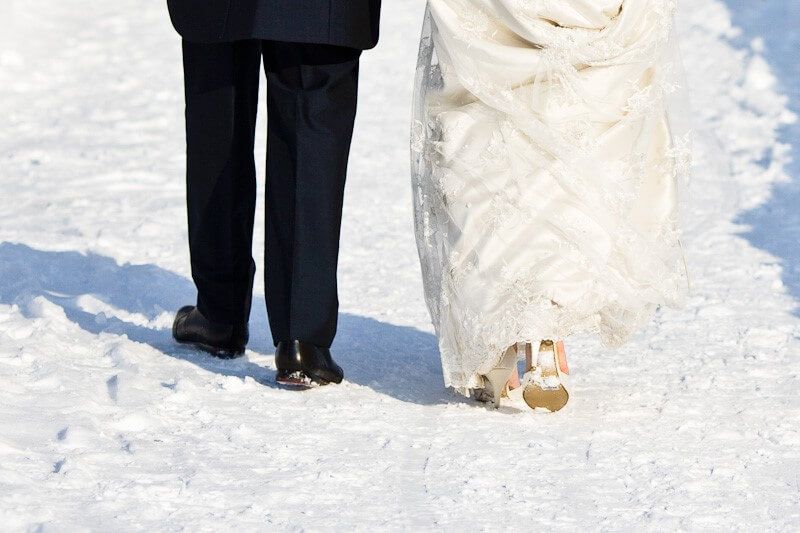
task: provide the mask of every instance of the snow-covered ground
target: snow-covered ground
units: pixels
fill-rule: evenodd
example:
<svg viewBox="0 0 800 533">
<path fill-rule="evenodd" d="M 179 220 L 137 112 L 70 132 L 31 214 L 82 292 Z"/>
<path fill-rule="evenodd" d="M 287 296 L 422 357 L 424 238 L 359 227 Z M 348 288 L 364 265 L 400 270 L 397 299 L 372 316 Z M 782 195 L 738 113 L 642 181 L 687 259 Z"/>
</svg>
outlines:
<svg viewBox="0 0 800 533">
<path fill-rule="evenodd" d="M 737 220 L 746 226 L 744 234 L 753 244 L 770 252 L 784 262 L 783 280 L 792 295 L 800 299 L 800 208 L 800 120 L 785 125 L 780 131 L 780 142 L 793 145 L 793 158 L 786 168 L 793 179 L 777 184 L 769 201 L 752 210 L 740 214 Z M 763 49 L 763 54 L 778 77 L 779 90 L 790 96 L 789 107 L 794 113 L 800 113 L 800 62 L 797 57 L 800 46 L 800 2 L 790 1 L 753 2 L 749 0 L 728 0 L 734 23 L 743 30 L 733 41 L 744 46 L 754 41 L 756 46 Z M 769 164 L 772 153 L 766 152 L 761 164 Z"/>
<path fill-rule="evenodd" d="M 569 339 L 574 397 L 565 411 L 548 416 L 509 406 L 493 412 L 443 390 L 435 341 L 424 306 L 411 225 L 407 146 L 410 93 L 423 0 L 386 1 L 381 46 L 363 57 L 361 104 L 346 202 L 341 269 L 342 328 L 334 349 L 348 376 L 345 385 L 298 393 L 277 388 L 262 295 L 257 298 L 251 322 L 253 340 L 245 358 L 225 363 L 173 344 L 169 334 L 172 311 L 195 298 L 189 278 L 183 198 L 183 124 L 179 45 L 161 1 L 0 0 L 0 530 L 325 530 L 329 529 L 562 530 L 797 530 L 800 525 L 800 320 L 782 276 L 798 253 L 749 242 L 743 233 L 786 234 L 780 219 L 747 229 L 740 218 L 769 206 L 772 185 L 785 178 L 789 151 L 778 140 L 793 116 L 758 42 L 744 49 L 724 4 L 717 0 L 686 0 L 680 22 L 698 137 L 686 240 L 694 291 L 686 309 L 664 311 L 627 346 L 613 353 L 587 338 Z M 258 228 L 254 254 L 261 257 L 263 230 Z"/>
</svg>

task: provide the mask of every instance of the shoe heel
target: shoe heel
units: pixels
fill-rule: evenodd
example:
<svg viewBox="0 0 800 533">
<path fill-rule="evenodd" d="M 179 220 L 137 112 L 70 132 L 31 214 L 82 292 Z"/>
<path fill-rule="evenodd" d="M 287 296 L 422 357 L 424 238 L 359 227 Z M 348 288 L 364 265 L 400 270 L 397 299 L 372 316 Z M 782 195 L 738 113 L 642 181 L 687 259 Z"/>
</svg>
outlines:
<svg viewBox="0 0 800 533">
<path fill-rule="evenodd" d="M 555 345 L 552 341 L 546 340 L 540 344 L 538 356 L 535 363 L 526 373 L 526 383 L 523 393 L 523 398 L 527 405 L 533 409 L 543 408 L 552 412 L 558 411 L 566 405 L 569 399 L 569 394 L 564 384 L 563 375 L 560 371 L 560 364 Z"/>
<path fill-rule="evenodd" d="M 516 346 L 511 346 L 505 353 L 496 367 L 483 376 L 485 381 L 485 389 L 491 389 L 486 392 L 491 394 L 492 401 L 495 409 L 499 408 L 502 395 L 513 372 L 516 366 L 517 360 L 517 355 Z"/>
<path fill-rule="evenodd" d="M 495 409 L 499 408 L 502 394 L 511 375 L 511 371 L 504 369 L 493 369 L 483 377 L 491 389 L 492 402 Z"/>
</svg>

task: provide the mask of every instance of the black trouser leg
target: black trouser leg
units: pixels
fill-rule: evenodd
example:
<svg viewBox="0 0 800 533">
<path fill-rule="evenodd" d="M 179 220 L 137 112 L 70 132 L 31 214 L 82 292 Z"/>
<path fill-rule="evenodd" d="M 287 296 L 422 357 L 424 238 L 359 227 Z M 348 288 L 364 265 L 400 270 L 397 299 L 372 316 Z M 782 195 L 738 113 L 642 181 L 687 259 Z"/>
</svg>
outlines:
<svg viewBox="0 0 800 533">
<path fill-rule="evenodd" d="M 266 204 L 266 256 L 265 265 L 266 299 L 274 341 L 298 339 L 329 348 L 335 335 L 338 315 L 337 268 L 345 176 L 356 110 L 359 50 L 323 45 L 296 44 L 265 41 L 263 45 L 265 67 L 268 83 L 268 130 Z"/>
<path fill-rule="evenodd" d="M 211 321 L 223 324 L 238 324 L 247 322 L 250 312 L 253 276 L 255 270 L 251 252 L 256 194 L 255 169 L 253 151 L 262 42 L 253 40 L 218 44 L 197 44 L 183 41 L 186 107 L 187 173 L 187 205 L 192 275 L 198 290 L 198 307 L 201 313 Z"/>
</svg>

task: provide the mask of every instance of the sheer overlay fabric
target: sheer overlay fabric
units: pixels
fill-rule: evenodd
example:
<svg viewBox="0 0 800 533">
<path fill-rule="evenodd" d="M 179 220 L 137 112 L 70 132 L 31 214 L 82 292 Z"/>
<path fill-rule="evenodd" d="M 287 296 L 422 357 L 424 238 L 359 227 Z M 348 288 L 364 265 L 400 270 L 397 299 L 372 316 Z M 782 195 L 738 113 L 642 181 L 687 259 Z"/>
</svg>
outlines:
<svg viewBox="0 0 800 533">
<path fill-rule="evenodd" d="M 689 131 L 682 119 L 686 110 L 680 99 L 680 64 L 673 34 L 675 0 L 428 0 L 420 50 L 412 130 L 412 164 L 416 235 L 423 272 L 426 299 L 439 340 L 446 384 L 462 391 L 482 386 L 482 375 L 495 366 L 504 351 L 514 343 L 564 338 L 576 332 L 593 332 L 609 347 L 623 344 L 661 305 L 680 306 L 687 284 L 678 223 L 679 199 L 690 168 Z"/>
</svg>

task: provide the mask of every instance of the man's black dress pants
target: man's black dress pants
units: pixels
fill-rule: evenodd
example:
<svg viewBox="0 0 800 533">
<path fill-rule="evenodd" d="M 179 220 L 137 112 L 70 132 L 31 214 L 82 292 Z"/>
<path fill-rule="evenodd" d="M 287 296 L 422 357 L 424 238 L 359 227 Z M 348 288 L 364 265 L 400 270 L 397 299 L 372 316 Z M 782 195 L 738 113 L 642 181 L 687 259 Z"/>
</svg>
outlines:
<svg viewBox="0 0 800 533">
<path fill-rule="evenodd" d="M 337 266 L 345 176 L 356 109 L 359 50 L 334 46 L 250 40 L 215 44 L 183 43 L 186 106 L 188 226 L 192 273 L 198 292 L 198 308 L 207 319 L 222 324 L 246 323 L 250 312 L 255 265 L 251 254 L 256 196 L 256 173 L 253 155 L 261 59 L 263 55 L 267 81 L 268 133 L 267 137 L 265 279 L 267 308 L 274 341 L 298 339 L 329 348 L 335 335 L 338 311 Z"/>
</svg>

